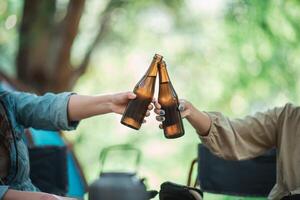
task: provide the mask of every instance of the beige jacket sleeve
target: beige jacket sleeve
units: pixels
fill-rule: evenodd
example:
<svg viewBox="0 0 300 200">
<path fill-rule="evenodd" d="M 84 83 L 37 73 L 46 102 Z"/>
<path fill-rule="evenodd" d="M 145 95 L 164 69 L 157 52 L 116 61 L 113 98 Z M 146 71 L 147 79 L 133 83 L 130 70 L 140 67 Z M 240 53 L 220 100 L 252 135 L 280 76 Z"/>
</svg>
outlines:
<svg viewBox="0 0 300 200">
<path fill-rule="evenodd" d="M 273 147 L 276 147 L 278 133 L 282 128 L 282 121 L 293 112 L 293 107 L 291 104 L 287 104 L 283 107 L 277 107 L 263 112 L 259 112 L 252 116 L 248 116 L 242 119 L 234 119 L 232 120 L 220 113 L 216 112 L 207 112 L 212 121 L 212 124 L 208 135 L 204 137 L 200 137 L 204 145 L 205 145 L 215 154 L 226 159 L 239 160 L 255 157 L 262 154 L 266 151 Z"/>
</svg>

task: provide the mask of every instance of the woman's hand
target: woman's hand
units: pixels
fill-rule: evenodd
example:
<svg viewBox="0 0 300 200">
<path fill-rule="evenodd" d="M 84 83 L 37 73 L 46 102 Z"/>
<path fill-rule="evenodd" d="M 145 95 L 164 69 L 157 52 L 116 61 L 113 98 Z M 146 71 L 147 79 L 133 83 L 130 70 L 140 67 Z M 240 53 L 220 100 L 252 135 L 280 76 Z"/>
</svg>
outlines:
<svg viewBox="0 0 300 200">
<path fill-rule="evenodd" d="M 179 101 L 180 104 L 179 104 L 178 108 L 181 114 L 182 119 L 183 118 L 186 118 L 190 116 L 191 112 L 191 107 L 192 107 L 191 103 L 183 99 L 182 99 L 180 100 Z M 154 98 L 153 103 L 155 107 L 154 112 L 159 116 L 156 116 L 156 120 L 160 122 L 163 122 L 165 119 L 165 112 L 162 108 L 161 110 L 161 106 Z M 162 124 L 161 124 L 159 126 L 162 130 Z"/>
<path fill-rule="evenodd" d="M 193 106 L 190 102 L 183 99 L 181 99 L 178 108 L 181 114 L 181 118 L 186 118 L 189 122 L 196 130 L 199 135 L 204 136 L 208 135 L 211 125 L 211 120 L 207 114 L 198 110 L 198 109 Z M 155 107 L 154 112 L 159 116 L 156 116 L 156 120 L 162 123 L 165 119 L 165 111 L 161 109 L 161 105 L 155 100 L 154 99 L 153 103 Z M 162 124 L 158 125 L 161 129 L 163 128 Z"/>
<path fill-rule="evenodd" d="M 121 93 L 117 93 L 112 95 L 111 106 L 112 113 L 113 112 L 119 114 L 123 114 L 129 101 L 136 98 L 136 95 L 132 92 L 125 92 Z M 145 116 L 147 117 L 150 116 L 150 112 L 153 108 L 153 105 L 151 104 L 149 104 L 148 109 Z M 144 120 L 144 124 L 146 121 L 147 120 Z"/>
<path fill-rule="evenodd" d="M 119 93 L 113 94 L 111 96 L 111 111 L 118 114 L 123 114 L 127 105 L 129 102 L 131 100 L 136 98 L 136 95 L 132 92 L 121 92 L 123 93 Z"/>
</svg>

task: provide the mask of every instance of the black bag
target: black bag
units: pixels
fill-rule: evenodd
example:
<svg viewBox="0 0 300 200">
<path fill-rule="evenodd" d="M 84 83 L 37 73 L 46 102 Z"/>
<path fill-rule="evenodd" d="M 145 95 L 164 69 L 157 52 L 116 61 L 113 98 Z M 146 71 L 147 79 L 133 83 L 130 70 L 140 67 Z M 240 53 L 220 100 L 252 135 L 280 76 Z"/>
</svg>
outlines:
<svg viewBox="0 0 300 200">
<path fill-rule="evenodd" d="M 161 184 L 161 188 L 159 194 L 159 199 L 162 200 L 202 200 L 203 198 L 203 194 L 200 190 L 193 187 L 190 187 L 173 183 L 171 182 L 163 182 L 165 183 Z"/>
<path fill-rule="evenodd" d="M 67 166 L 67 157 L 66 159 L 67 151 L 67 147 L 51 146 L 46 146 L 44 147 L 37 147 L 29 148 L 30 168 L 30 177 L 33 184 L 37 187 L 43 192 L 45 192 L 63 196 L 66 195 L 68 187 Z"/>
</svg>

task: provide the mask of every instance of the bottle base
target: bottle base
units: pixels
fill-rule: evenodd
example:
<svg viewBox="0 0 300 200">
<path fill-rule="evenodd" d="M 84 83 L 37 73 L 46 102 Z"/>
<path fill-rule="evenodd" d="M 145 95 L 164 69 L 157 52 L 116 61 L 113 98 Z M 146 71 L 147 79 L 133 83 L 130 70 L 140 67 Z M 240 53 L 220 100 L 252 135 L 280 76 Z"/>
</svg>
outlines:
<svg viewBox="0 0 300 200">
<path fill-rule="evenodd" d="M 167 139 L 175 139 L 183 136 L 184 134 L 184 130 L 180 129 L 180 128 L 176 123 L 175 125 L 167 126 L 169 127 L 164 127 L 164 134 Z"/>
<path fill-rule="evenodd" d="M 184 133 L 182 134 L 181 132 L 180 134 L 168 136 L 165 135 L 165 138 L 170 139 L 176 139 L 181 137 L 185 134 Z"/>
<path fill-rule="evenodd" d="M 137 130 L 139 130 L 141 126 L 141 124 L 137 122 L 137 121 L 132 118 L 128 117 L 125 117 L 127 118 L 121 120 L 121 124 L 122 124 L 130 128 Z"/>
</svg>

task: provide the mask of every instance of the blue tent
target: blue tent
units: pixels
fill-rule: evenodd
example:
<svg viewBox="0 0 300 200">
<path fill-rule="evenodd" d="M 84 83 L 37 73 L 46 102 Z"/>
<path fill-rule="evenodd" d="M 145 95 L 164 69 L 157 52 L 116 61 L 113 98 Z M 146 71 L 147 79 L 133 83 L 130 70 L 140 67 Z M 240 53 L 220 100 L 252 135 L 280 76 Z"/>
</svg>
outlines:
<svg viewBox="0 0 300 200">
<path fill-rule="evenodd" d="M 74 155 L 74 154 L 70 148 L 68 148 L 67 153 L 67 159 L 68 181 L 68 189 L 67 196 L 76 198 L 83 199 L 84 194 L 86 191 L 86 182 L 83 175 L 79 165 Z M 59 132 L 54 131 L 38 130 L 31 128 L 29 129 L 31 134 L 32 140 L 35 146 L 67 146 L 66 142 L 64 140 L 61 136 Z"/>
</svg>

